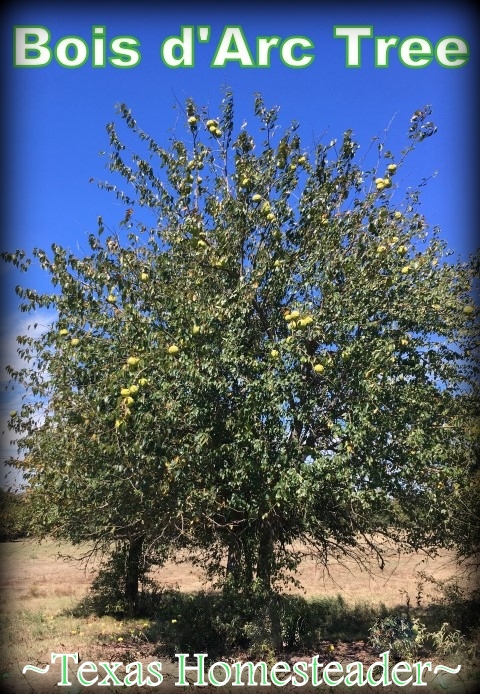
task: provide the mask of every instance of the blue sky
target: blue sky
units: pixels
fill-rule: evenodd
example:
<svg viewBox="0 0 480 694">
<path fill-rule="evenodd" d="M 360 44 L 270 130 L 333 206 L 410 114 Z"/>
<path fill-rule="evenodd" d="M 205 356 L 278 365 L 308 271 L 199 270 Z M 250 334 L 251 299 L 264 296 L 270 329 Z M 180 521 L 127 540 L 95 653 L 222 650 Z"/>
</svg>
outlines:
<svg viewBox="0 0 480 694">
<path fill-rule="evenodd" d="M 478 64 L 477 45 L 478 21 L 469 6 L 458 3 L 408 5 L 338 3 L 321 6 L 314 3 L 233 3 L 223 8 L 220 3 L 132 4 L 101 3 L 81 6 L 17 3 L 3 14 L 2 66 L 7 97 L 4 101 L 4 206 L 2 250 L 48 248 L 54 241 L 76 250 L 87 247 L 87 235 L 95 230 L 98 214 L 117 226 L 125 211 L 114 198 L 88 182 L 90 178 L 108 179 L 101 151 L 109 149 L 105 126 L 113 117 L 116 102 L 128 103 L 141 127 L 165 145 L 179 113 L 172 106 L 192 96 L 199 105 L 209 105 L 214 115 L 222 96 L 222 85 L 228 85 L 234 92 L 238 124 L 253 122 L 253 94 L 260 91 L 267 107 L 280 106 L 280 122 L 286 127 L 293 119 L 300 123 L 302 140 L 307 146 L 323 134 L 327 142 L 351 128 L 365 151 L 374 135 L 382 136 L 389 125 L 387 147 L 397 154 L 407 143 L 406 134 L 412 112 L 430 103 L 438 133 L 418 147 L 400 184 L 415 187 L 422 178 L 435 175 L 424 190 L 422 210 L 432 225 L 439 225 L 451 248 L 466 259 L 477 244 L 474 231 L 478 138 L 476 132 L 475 93 Z M 93 68 L 90 61 L 76 69 L 67 69 L 54 62 L 35 69 L 13 67 L 13 27 L 17 25 L 44 26 L 51 32 L 51 46 L 65 36 L 80 36 L 91 46 L 92 26 L 105 25 L 108 42 L 116 36 L 135 36 L 140 42 L 141 63 L 132 69 Z M 389 68 L 374 67 L 374 40 L 363 40 L 361 68 L 345 67 L 345 40 L 333 37 L 335 25 L 371 25 L 375 36 L 424 37 L 434 45 L 445 36 L 460 36 L 470 45 L 470 62 L 458 69 L 445 69 L 434 60 L 426 68 L 414 69 L 403 66 L 393 49 Z M 312 64 L 302 70 L 285 66 L 275 52 L 268 68 L 245 68 L 233 62 L 220 69 L 210 65 L 224 26 L 241 26 L 254 55 L 257 36 L 306 36 L 314 43 Z M 159 48 L 166 37 L 179 34 L 182 25 L 211 26 L 210 42 L 196 46 L 195 67 L 172 69 L 162 63 Z M 13 289 L 20 279 L 11 268 L 1 267 L 4 318 L 1 327 L 2 365 L 14 358 L 13 335 L 24 330 L 25 316 L 19 314 Z M 36 270 L 21 278 L 22 283 L 45 290 L 44 278 Z M 3 424 L 13 397 L 3 394 L 0 404 Z"/>
</svg>

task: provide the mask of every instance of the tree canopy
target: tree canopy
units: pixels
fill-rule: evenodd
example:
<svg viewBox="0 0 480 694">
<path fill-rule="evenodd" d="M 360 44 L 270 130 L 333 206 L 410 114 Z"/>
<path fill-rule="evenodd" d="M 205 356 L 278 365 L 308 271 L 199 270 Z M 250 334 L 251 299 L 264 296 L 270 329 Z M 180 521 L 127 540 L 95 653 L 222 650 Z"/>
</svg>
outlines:
<svg viewBox="0 0 480 694">
<path fill-rule="evenodd" d="M 117 228 L 100 218 L 84 255 L 53 243 L 50 251 L 35 249 L 33 255 L 52 281 L 50 294 L 17 287 L 23 311 L 52 308 L 55 320 L 40 336 L 22 336 L 19 340 L 25 367 L 9 373 L 26 394 L 24 406 L 10 418 L 24 456 L 22 462 L 36 531 L 105 549 L 128 546 L 137 565 L 141 555 L 156 563 L 184 548 L 194 552 L 211 573 L 232 588 L 271 591 L 308 551 L 326 563 L 330 557 L 376 551 L 380 560 L 385 537 L 413 549 L 442 547 L 455 541 L 455 499 L 463 498 L 478 455 L 475 384 L 478 378 L 478 313 L 473 300 L 476 263 L 453 262 L 439 232 L 421 214 L 419 189 L 402 189 L 397 176 L 413 147 L 436 131 L 426 108 L 412 115 L 405 150 L 395 155 L 377 140 L 372 165 L 365 171 L 352 130 L 337 141 L 303 146 L 298 124 L 280 129 L 277 108 L 267 108 L 259 95 L 253 104 L 259 127 L 254 134 L 235 126 L 233 96 L 228 91 L 215 115 L 188 100 L 170 142 L 161 145 L 141 129 L 125 104 L 118 106 L 119 124 L 127 127 L 122 138 L 116 123 L 108 124 L 110 181 L 98 183 L 125 204 L 125 214 Z M 4 257 L 25 270 L 31 261 L 22 250 Z"/>
</svg>

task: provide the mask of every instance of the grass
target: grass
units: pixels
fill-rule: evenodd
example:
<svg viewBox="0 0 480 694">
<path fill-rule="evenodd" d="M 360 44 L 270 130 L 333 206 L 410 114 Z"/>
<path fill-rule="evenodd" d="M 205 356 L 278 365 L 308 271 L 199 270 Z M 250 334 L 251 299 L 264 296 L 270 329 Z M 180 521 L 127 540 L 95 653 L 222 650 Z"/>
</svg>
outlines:
<svg viewBox="0 0 480 694">
<path fill-rule="evenodd" d="M 304 589 L 292 588 L 282 597 L 281 610 L 286 654 L 273 654 L 263 647 L 262 617 L 260 613 L 247 616 L 241 630 L 245 637 L 244 652 L 239 638 L 239 625 L 229 613 L 229 607 L 204 581 L 200 570 L 188 563 L 168 564 L 151 575 L 162 587 L 144 618 L 118 619 L 92 611 L 89 590 L 96 566 L 84 568 L 77 562 L 66 562 L 57 558 L 59 554 L 81 557 L 81 552 L 66 546 L 27 541 L 0 544 L 1 578 L 0 602 L 3 647 L 1 655 L 0 672 L 12 693 L 55 691 L 58 678 L 58 669 L 50 675 L 20 674 L 24 664 L 46 665 L 52 652 L 70 653 L 79 652 L 82 660 L 127 662 L 161 660 L 171 672 L 169 658 L 176 652 L 205 652 L 218 659 L 228 655 L 239 660 L 247 656 L 268 659 L 311 657 L 312 653 L 323 654 L 325 660 L 372 662 L 376 656 L 367 643 L 368 631 L 375 621 L 405 611 L 419 615 L 432 630 L 438 631 L 446 618 L 454 620 L 463 604 L 466 617 L 471 616 L 473 606 L 464 602 L 461 592 L 448 601 L 441 593 L 441 581 L 459 577 L 451 556 L 446 554 L 433 561 L 417 555 L 401 555 L 392 551 L 384 572 L 372 565 L 369 572 L 360 572 L 357 565 L 333 563 L 327 573 L 310 560 L 303 562 L 299 576 Z M 451 691 L 476 691 L 475 682 L 479 672 L 473 658 L 473 646 L 469 641 L 470 654 L 463 652 L 464 664 L 460 689 Z M 459 662 L 460 654 L 454 652 L 455 632 L 451 629 L 443 635 L 453 643 L 451 654 L 445 649 L 442 662 Z M 428 691 L 444 691 L 446 684 L 437 678 Z M 233 640 L 236 648 L 229 654 L 224 651 Z M 464 651 L 466 640 L 456 643 Z M 106 686 L 99 691 L 111 691 Z"/>
</svg>

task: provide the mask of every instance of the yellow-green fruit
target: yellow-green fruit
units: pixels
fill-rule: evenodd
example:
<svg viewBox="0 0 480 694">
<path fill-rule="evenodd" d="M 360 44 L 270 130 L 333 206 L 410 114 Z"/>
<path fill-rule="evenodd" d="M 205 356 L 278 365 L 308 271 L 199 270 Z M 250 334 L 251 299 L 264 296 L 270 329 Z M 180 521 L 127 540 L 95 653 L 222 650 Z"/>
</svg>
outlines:
<svg viewBox="0 0 480 694">
<path fill-rule="evenodd" d="M 210 119 L 206 121 L 206 127 L 209 128 L 213 126 L 213 127 L 217 127 L 217 121 L 213 119 Z"/>
<path fill-rule="evenodd" d="M 391 187 L 392 185 L 391 179 L 389 178 L 384 178 L 383 180 L 385 188 L 386 187 Z"/>
<path fill-rule="evenodd" d="M 300 316 L 300 312 L 298 310 L 295 310 L 291 311 L 289 315 L 290 315 L 290 319 L 295 319 L 299 317 Z"/>
<path fill-rule="evenodd" d="M 129 396 L 131 391 L 130 392 L 130 388 L 122 388 L 120 392 L 122 396 Z"/>
<path fill-rule="evenodd" d="M 246 178 L 244 178 L 241 183 L 242 186 L 244 187 L 248 185 L 250 181 L 250 179 Z"/>
<path fill-rule="evenodd" d="M 262 196 L 259 194 L 257 193 L 252 196 L 252 201 L 255 202 L 260 201 Z"/>
<path fill-rule="evenodd" d="M 179 351 L 179 347 L 176 345 L 171 345 L 170 347 L 169 345 L 167 352 L 172 355 L 175 354 L 177 354 Z"/>
<path fill-rule="evenodd" d="M 409 340 L 405 338 L 403 338 L 400 340 L 400 344 L 403 346 L 407 346 L 409 344 Z"/>
<path fill-rule="evenodd" d="M 272 358 L 276 358 L 280 355 L 279 354 L 278 350 L 274 349 L 272 349 L 270 353 L 270 354 Z"/>
<path fill-rule="evenodd" d="M 386 246 L 382 245 L 379 245 L 377 248 L 377 253 L 380 254 L 386 252 L 387 249 Z"/>
<path fill-rule="evenodd" d="M 128 405 L 130 405 L 134 403 L 134 398 L 130 396 L 129 396 L 125 398 L 125 403 Z"/>
<path fill-rule="evenodd" d="M 80 340 L 77 338 L 73 338 L 71 341 L 71 345 L 73 346 L 77 346 L 79 344 Z"/>
<path fill-rule="evenodd" d="M 143 282 L 144 281 L 148 280 L 149 276 L 148 273 L 142 272 L 140 276 L 140 278 Z"/>
<path fill-rule="evenodd" d="M 107 297 L 107 301 L 110 303 L 115 303 L 116 301 L 116 296 L 112 294 L 109 294 Z"/>
<path fill-rule="evenodd" d="M 194 116 L 190 116 L 188 119 L 188 123 L 192 125 L 196 123 L 197 122 L 197 118 Z"/>
<path fill-rule="evenodd" d="M 217 129 L 215 125 L 213 124 L 209 126 L 208 125 L 208 129 L 211 133 L 215 133 L 216 129 Z"/>
<path fill-rule="evenodd" d="M 214 132 L 214 133 L 216 137 L 220 137 L 222 135 L 222 131 L 220 129 L 216 128 Z"/>
<path fill-rule="evenodd" d="M 200 331 L 201 330 L 200 326 L 196 325 L 195 324 L 192 328 L 192 333 L 194 334 L 198 334 Z"/>
<path fill-rule="evenodd" d="M 408 266 L 404 266 L 401 270 L 402 274 L 407 274 L 410 270 L 410 266 L 406 265 Z"/>
<path fill-rule="evenodd" d="M 298 160 L 298 163 L 302 164 L 305 163 L 306 159 L 306 157 L 305 156 L 301 156 Z"/>
<path fill-rule="evenodd" d="M 68 330 L 66 329 L 61 329 L 59 332 L 60 335 L 63 336 L 67 335 L 68 334 Z"/>
<path fill-rule="evenodd" d="M 207 245 L 205 241 L 201 239 L 197 241 L 197 247 L 202 248 L 206 247 Z"/>
<path fill-rule="evenodd" d="M 397 165 L 392 163 L 393 164 L 388 165 L 387 170 L 392 173 L 396 172 L 397 168 Z"/>
<path fill-rule="evenodd" d="M 402 245 L 398 247 L 397 252 L 401 255 L 405 255 L 408 251 L 408 250 L 407 246 L 403 245 Z"/>
<path fill-rule="evenodd" d="M 324 366 L 321 364 L 315 364 L 313 368 L 316 373 L 322 373 L 324 370 Z"/>
<path fill-rule="evenodd" d="M 376 185 L 385 183 L 383 178 L 376 178 L 374 182 L 375 182 Z"/>
<path fill-rule="evenodd" d="M 131 366 L 134 366 L 138 364 L 140 360 L 139 357 L 136 357 L 132 356 L 127 359 L 127 364 Z"/>
<path fill-rule="evenodd" d="M 301 327 L 305 327 L 309 325 L 313 322 L 313 318 L 311 316 L 307 316 L 302 319 L 299 320 L 298 325 Z"/>
<path fill-rule="evenodd" d="M 124 421 L 120 419 L 116 419 L 115 424 L 115 428 L 117 429 L 121 428 L 124 424 Z"/>
<path fill-rule="evenodd" d="M 138 380 L 139 386 L 140 386 L 144 387 L 144 386 L 148 385 L 148 379 L 144 377 L 143 377 Z"/>
<path fill-rule="evenodd" d="M 139 389 L 137 385 L 133 384 L 134 385 L 131 385 L 129 389 L 130 393 L 130 394 L 134 394 L 138 392 L 138 388 Z"/>
<path fill-rule="evenodd" d="M 391 243 L 393 244 L 397 243 L 399 239 L 399 237 L 398 236 L 394 236 L 393 238 L 392 236 Z"/>
<path fill-rule="evenodd" d="M 382 181 L 376 184 L 376 187 L 379 191 L 384 189 L 385 188 L 385 184 L 382 179 Z"/>
<path fill-rule="evenodd" d="M 468 305 L 463 308 L 463 313 L 468 316 L 472 315 L 474 312 L 474 307 L 470 305 Z"/>
<path fill-rule="evenodd" d="M 271 212 L 267 214 L 266 219 L 269 221 L 274 221 L 275 219 L 275 215 Z"/>
<path fill-rule="evenodd" d="M 399 211 L 395 211 L 394 216 L 397 220 L 398 219 L 402 218 L 402 213 Z"/>
</svg>

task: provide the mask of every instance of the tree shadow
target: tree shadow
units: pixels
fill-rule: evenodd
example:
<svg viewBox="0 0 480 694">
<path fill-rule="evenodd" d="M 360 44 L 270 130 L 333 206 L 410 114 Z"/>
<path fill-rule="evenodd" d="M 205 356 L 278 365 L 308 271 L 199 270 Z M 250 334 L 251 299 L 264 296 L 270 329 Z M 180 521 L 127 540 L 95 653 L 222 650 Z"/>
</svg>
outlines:
<svg viewBox="0 0 480 694">
<path fill-rule="evenodd" d="M 145 637 L 159 655 L 172 659 L 176 653 L 205 653 L 213 660 L 231 657 L 272 659 L 280 654 L 272 646 L 269 608 L 261 596 L 215 591 L 184 592 L 173 589 L 163 589 L 152 581 L 143 585 L 135 609 L 135 616 L 147 619 L 149 623 L 144 630 Z M 316 653 L 328 653 L 341 644 L 356 644 L 353 648 L 369 648 L 369 636 L 373 625 L 388 617 L 405 616 L 408 620 L 418 618 L 425 624 L 429 632 L 437 633 L 445 622 L 469 638 L 474 638 L 480 615 L 480 595 L 478 591 L 468 594 L 451 587 L 425 607 L 412 607 L 408 604 L 388 608 L 384 605 L 362 602 L 351 605 L 339 594 L 334 597 L 305 598 L 301 595 L 275 595 L 283 645 L 282 654 L 309 655 Z M 78 617 L 110 615 L 121 620 L 132 617 L 121 591 L 104 593 L 91 592 L 69 613 Z"/>
</svg>

